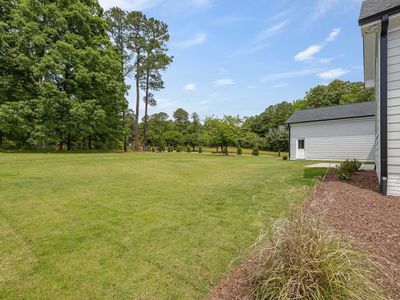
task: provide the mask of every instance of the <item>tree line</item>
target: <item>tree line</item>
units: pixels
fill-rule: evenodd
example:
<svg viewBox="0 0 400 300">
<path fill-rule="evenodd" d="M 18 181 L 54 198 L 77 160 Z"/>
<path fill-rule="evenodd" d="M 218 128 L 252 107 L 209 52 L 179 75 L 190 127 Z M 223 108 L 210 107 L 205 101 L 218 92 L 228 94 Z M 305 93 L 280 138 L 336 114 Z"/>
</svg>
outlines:
<svg viewBox="0 0 400 300">
<path fill-rule="evenodd" d="M 182 108 L 177 109 L 171 118 L 164 112 L 154 114 L 149 117 L 149 144 L 153 150 L 163 151 L 169 147 L 176 148 L 189 146 L 194 150 L 202 146 L 215 147 L 216 151 L 227 153 L 228 146 L 274 151 L 288 151 L 288 131 L 285 125 L 286 120 L 297 110 L 316 108 L 370 101 L 374 101 L 374 90 L 364 89 L 362 82 L 352 82 L 336 80 L 327 85 L 320 85 L 309 90 L 303 99 L 296 100 L 291 103 L 286 101 L 268 106 L 264 112 L 256 116 L 240 118 L 239 116 L 225 116 L 221 119 L 211 115 L 201 121 L 197 113 L 190 114 Z"/>
</svg>

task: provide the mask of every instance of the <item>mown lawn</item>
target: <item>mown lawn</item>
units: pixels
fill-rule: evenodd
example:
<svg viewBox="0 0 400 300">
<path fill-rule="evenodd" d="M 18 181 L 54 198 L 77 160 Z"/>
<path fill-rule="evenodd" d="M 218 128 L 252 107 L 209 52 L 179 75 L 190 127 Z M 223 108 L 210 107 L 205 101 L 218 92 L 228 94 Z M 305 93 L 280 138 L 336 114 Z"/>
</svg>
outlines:
<svg viewBox="0 0 400 300">
<path fill-rule="evenodd" d="M 303 167 L 307 162 L 290 162 L 270 157 L 226 157 L 207 154 L 167 153 L 115 154 L 0 154 L 0 299 L 87 299 L 104 298 L 127 299 L 178 299 L 201 298 L 229 267 L 229 263 L 244 252 L 252 243 L 264 225 L 285 211 L 291 203 L 300 203 L 312 182 L 312 176 L 303 177 Z"/>
</svg>

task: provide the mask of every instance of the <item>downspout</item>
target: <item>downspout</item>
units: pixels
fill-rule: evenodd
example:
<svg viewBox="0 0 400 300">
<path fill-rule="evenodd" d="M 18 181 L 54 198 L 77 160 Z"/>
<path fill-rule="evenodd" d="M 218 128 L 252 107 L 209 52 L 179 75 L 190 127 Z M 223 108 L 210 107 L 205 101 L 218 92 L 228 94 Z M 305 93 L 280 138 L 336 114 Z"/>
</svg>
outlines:
<svg viewBox="0 0 400 300">
<path fill-rule="evenodd" d="M 381 25 L 380 48 L 380 132 L 381 170 L 380 193 L 385 196 L 387 195 L 388 167 L 388 146 L 387 139 L 388 133 L 387 110 L 388 100 L 387 83 L 388 77 L 387 73 L 388 57 L 388 38 L 387 36 L 388 32 L 389 18 L 389 14 L 382 16 Z"/>
<path fill-rule="evenodd" d="M 291 129 L 290 124 L 286 124 L 288 125 L 288 134 L 289 144 L 288 142 L 289 147 L 288 156 L 289 160 L 291 160 Z"/>
</svg>

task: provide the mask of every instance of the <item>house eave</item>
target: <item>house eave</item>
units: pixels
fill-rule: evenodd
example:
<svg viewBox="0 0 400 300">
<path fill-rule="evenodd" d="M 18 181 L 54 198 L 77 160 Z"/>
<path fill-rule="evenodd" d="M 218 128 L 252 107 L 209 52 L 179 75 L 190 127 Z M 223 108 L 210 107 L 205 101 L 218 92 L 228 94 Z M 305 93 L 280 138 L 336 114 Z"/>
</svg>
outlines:
<svg viewBox="0 0 400 300">
<path fill-rule="evenodd" d="M 359 19 L 359 25 L 362 26 L 368 23 L 373 22 L 379 20 L 385 15 L 390 15 L 398 13 L 400 13 L 400 4 L 399 6 L 393 7 L 378 13 L 372 15 L 364 18 Z"/>
<path fill-rule="evenodd" d="M 339 118 L 321 119 L 312 120 L 304 121 L 290 122 L 286 122 L 287 125 L 298 124 L 311 123 L 328 121 L 343 120 L 353 119 L 357 119 L 366 118 L 375 117 L 375 115 L 365 115 L 361 116 L 345 117 Z"/>
</svg>

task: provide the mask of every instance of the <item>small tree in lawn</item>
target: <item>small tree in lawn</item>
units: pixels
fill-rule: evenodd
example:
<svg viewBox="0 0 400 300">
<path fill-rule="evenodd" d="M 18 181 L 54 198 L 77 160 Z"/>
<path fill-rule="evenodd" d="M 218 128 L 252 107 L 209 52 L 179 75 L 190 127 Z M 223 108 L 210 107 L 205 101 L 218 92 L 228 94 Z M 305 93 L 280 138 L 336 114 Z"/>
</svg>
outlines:
<svg viewBox="0 0 400 300">
<path fill-rule="evenodd" d="M 283 151 L 288 151 L 289 146 L 289 142 L 288 140 L 289 138 L 288 131 L 284 129 L 275 129 L 271 131 L 271 132 L 267 137 L 267 147 L 271 149 L 273 151 L 278 152 L 278 156 L 280 156 L 280 152 Z"/>
</svg>

